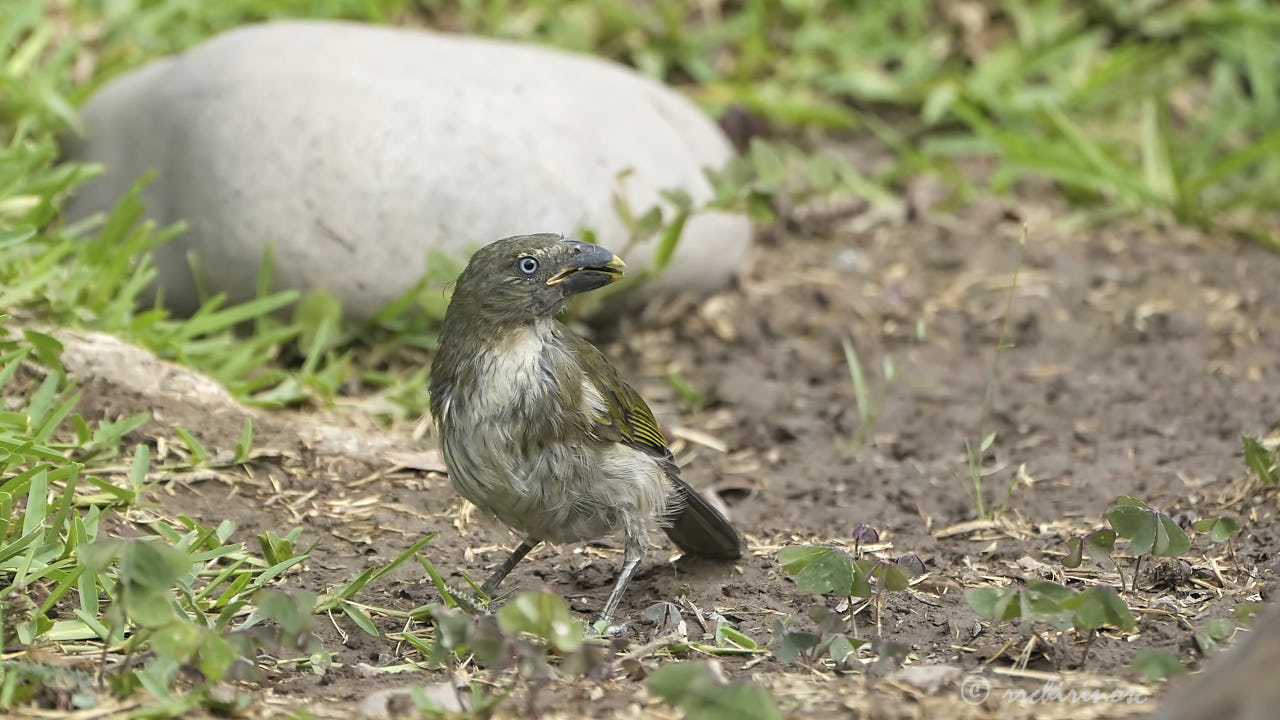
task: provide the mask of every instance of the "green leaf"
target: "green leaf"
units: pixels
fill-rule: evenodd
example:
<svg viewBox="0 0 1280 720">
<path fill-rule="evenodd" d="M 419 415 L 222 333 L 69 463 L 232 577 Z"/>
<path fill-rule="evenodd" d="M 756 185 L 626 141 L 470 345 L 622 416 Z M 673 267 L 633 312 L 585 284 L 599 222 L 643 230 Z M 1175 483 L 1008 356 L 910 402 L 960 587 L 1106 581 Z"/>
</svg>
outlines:
<svg viewBox="0 0 1280 720">
<path fill-rule="evenodd" d="M 1144 183 L 1150 193 L 1171 207 L 1179 201 L 1181 194 L 1169 140 L 1167 124 L 1165 120 L 1165 109 L 1157 98 L 1149 96 L 1141 101 L 1142 120 L 1140 134 Z"/>
<path fill-rule="evenodd" d="M 113 448 L 118 445 L 125 435 L 139 428 L 148 422 L 151 417 L 146 413 L 141 413 L 116 422 L 105 422 L 100 424 L 98 429 L 94 434 L 92 445 L 99 447 Z"/>
<path fill-rule="evenodd" d="M 1234 518 L 1225 516 L 1216 518 L 1206 518 L 1196 521 L 1192 526 L 1197 532 L 1208 533 L 1213 542 L 1222 543 L 1230 539 L 1239 529 L 1238 524 Z"/>
<path fill-rule="evenodd" d="M 71 418 L 73 427 L 76 437 L 76 442 L 78 446 L 82 447 L 86 445 L 91 441 L 92 433 L 87 423 L 79 413 L 74 413 Z"/>
<path fill-rule="evenodd" d="M 74 613 L 89 631 L 92 635 L 105 642 L 110 642 L 111 631 L 96 618 L 85 610 L 80 608 L 75 608 Z M 74 636 L 65 638 L 66 640 L 81 639 L 90 639 L 91 636 L 85 635 L 82 633 L 74 633 Z"/>
<path fill-rule="evenodd" d="M 840 181 L 840 168 L 835 160 L 828 155 L 818 154 L 808 158 L 805 169 L 806 175 L 816 191 L 823 194 L 833 192 Z"/>
<path fill-rule="evenodd" d="M 39 362 L 47 368 L 61 373 L 65 372 L 60 359 L 63 348 L 62 343 L 52 336 L 32 330 L 23 330 L 23 335 L 33 348 Z"/>
<path fill-rule="evenodd" d="M 1218 643 L 1231 635 L 1233 629 L 1231 624 L 1223 619 L 1213 619 L 1205 622 L 1198 628 L 1194 634 L 1195 641 L 1202 654 L 1207 657 L 1215 655 L 1218 650 Z"/>
<path fill-rule="evenodd" d="M 1074 590 L 1056 583 L 1052 583 L 1047 580 L 1029 580 L 1026 587 L 1030 598 L 1039 598 L 1057 604 L 1076 596 Z"/>
<path fill-rule="evenodd" d="M 1238 620 L 1247 625 L 1251 625 L 1255 617 L 1266 609 L 1266 605 L 1259 603 L 1247 603 L 1238 605 L 1234 609 L 1234 613 Z"/>
<path fill-rule="evenodd" d="M 195 313 L 190 319 L 178 326 L 177 341 L 184 342 L 205 335 L 232 328 L 240 323 L 266 315 L 296 302 L 301 294 L 295 290 L 287 290 L 266 297 L 262 297 L 221 310 L 213 310 L 213 303 L 208 303 Z"/>
<path fill-rule="evenodd" d="M 1082 564 L 1084 543 L 1080 537 L 1073 536 L 1067 540 L 1067 552 L 1064 557 L 1062 562 L 1065 567 L 1073 569 L 1078 567 Z"/>
<path fill-rule="evenodd" d="M 141 627 L 152 629 L 160 629 L 175 623 L 176 617 L 173 607 L 172 599 L 167 591 L 138 586 L 123 593 L 124 608 L 127 618 Z"/>
<path fill-rule="evenodd" d="M 655 205 L 637 219 L 634 224 L 633 231 L 638 237 L 647 237 L 658 231 L 662 227 L 663 218 L 662 207 Z"/>
<path fill-rule="evenodd" d="M 164 632 L 155 634 L 151 640 L 152 647 L 161 655 L 180 663 L 186 663 L 198 650 L 202 641 L 200 628 L 193 624 L 177 623 Z"/>
<path fill-rule="evenodd" d="M 1055 622 L 1064 615 L 1064 603 L 1076 595 L 1075 591 L 1058 584 L 1041 580 L 1034 580 L 1027 583 L 1027 587 L 1022 595 L 1021 612 L 1024 619 Z"/>
<path fill-rule="evenodd" d="M 677 187 L 675 188 L 661 190 L 659 194 L 665 200 L 673 205 L 678 213 L 688 214 L 694 210 L 694 202 L 688 191 L 683 188 Z"/>
<path fill-rule="evenodd" d="M 1246 464 L 1253 473 L 1260 481 L 1270 484 L 1280 484 L 1280 473 L 1277 469 L 1277 455 L 1268 450 L 1258 439 L 1248 436 L 1242 436 L 1242 440 Z"/>
<path fill-rule="evenodd" d="M 276 621 L 289 635 L 299 635 L 311 631 L 316 604 L 316 594 L 306 591 L 285 592 L 278 589 L 272 588 L 261 590 L 255 594 L 254 600 L 258 605 L 258 613 L 262 618 Z"/>
<path fill-rule="evenodd" d="M 455 651 L 465 647 L 471 627 L 471 622 L 466 613 L 458 609 L 452 609 L 436 606 L 431 610 L 431 615 L 436 627 L 437 634 L 436 639 L 438 646 L 443 649 Z"/>
<path fill-rule="evenodd" d="M 1120 597 L 1110 588 L 1093 587 L 1061 602 L 1062 608 L 1073 611 L 1073 623 L 1077 630 L 1093 630 L 1106 625 L 1122 630 L 1129 631 L 1135 627 L 1136 621 L 1131 611 Z"/>
<path fill-rule="evenodd" d="M 110 564 L 114 562 L 124 543 L 115 539 L 104 539 L 85 544 L 79 545 L 76 550 L 77 561 L 87 575 L 97 575 L 103 573 Z"/>
<path fill-rule="evenodd" d="M 992 432 L 982 439 L 979 450 L 980 453 L 985 453 L 993 444 L 996 438 L 996 432 Z"/>
<path fill-rule="evenodd" d="M 6 248 L 21 244 L 29 240 L 37 235 L 37 231 L 33 228 L 29 227 L 14 228 L 0 229 L 0 248 Z"/>
<path fill-rule="evenodd" d="M 314 378 L 328 353 L 333 347 L 341 325 L 342 309 L 340 302 L 325 290 L 311 290 L 299 305 L 294 320 L 302 329 L 298 343 L 306 349 L 306 355 L 299 374 L 305 378 Z"/>
<path fill-rule="evenodd" d="M 668 265 L 675 252 L 683 233 L 684 229 L 691 214 L 689 210 L 680 210 L 668 225 L 664 228 L 655 251 L 652 267 L 653 271 L 660 271 Z"/>
<path fill-rule="evenodd" d="M 1156 540 L 1158 524 L 1154 512 L 1144 505 L 1140 507 L 1125 503 L 1113 505 L 1106 513 L 1107 520 L 1118 535 L 1129 540 L 1134 553 L 1141 556 L 1152 550 Z"/>
<path fill-rule="evenodd" d="M 416 554 L 416 557 L 431 581 L 440 595 L 445 605 L 450 608 L 455 608 L 459 606 L 458 602 L 455 598 L 452 591 L 447 585 L 442 577 L 428 558 L 420 554 Z"/>
<path fill-rule="evenodd" d="M 233 645 L 217 633 L 207 632 L 203 634 L 203 641 L 199 652 L 200 658 L 199 667 L 202 674 L 211 681 L 216 682 L 223 680 L 240 656 Z"/>
<path fill-rule="evenodd" d="M 623 193 L 614 191 L 611 197 L 613 208 L 615 213 L 626 228 L 633 228 L 636 223 L 635 216 L 629 202 Z M 619 174 L 619 182 L 626 176 L 623 174 L 630 174 L 630 168 Z"/>
<path fill-rule="evenodd" d="M 715 637 L 717 644 L 722 645 L 728 643 L 744 649 L 754 650 L 758 647 L 756 642 L 750 637 L 734 628 L 724 621 L 719 621 L 716 626 Z"/>
<path fill-rule="evenodd" d="M 243 419 L 242 431 L 239 442 L 235 445 L 235 453 L 233 464 L 241 464 L 247 461 L 253 444 L 253 422 L 251 418 L 247 416 Z"/>
<path fill-rule="evenodd" d="M 1021 616 L 1019 592 L 1015 587 L 998 588 L 992 587 L 971 588 L 965 592 L 965 599 L 968 605 L 980 616 L 996 623 L 1015 619 Z"/>
<path fill-rule="evenodd" d="M 140 443 L 136 448 L 129 475 L 130 487 L 134 494 L 132 501 L 137 502 L 146 485 L 147 472 L 150 465 L 150 453 L 149 446 Z"/>
<path fill-rule="evenodd" d="M 340 606 L 341 610 L 359 627 L 367 634 L 375 638 L 380 637 L 380 634 L 370 617 L 359 607 L 348 601 L 341 601 Z"/>
<path fill-rule="evenodd" d="M 772 186 L 779 186 L 785 182 L 787 177 L 786 167 L 782 157 L 771 143 L 754 137 L 750 144 L 748 155 L 757 176 L 766 183 Z"/>
<path fill-rule="evenodd" d="M 788 632 L 783 635 L 777 655 L 780 662 L 784 664 L 793 663 L 801 654 L 806 653 L 818 644 L 819 638 L 816 634 L 805 632 Z"/>
<path fill-rule="evenodd" d="M 416 636 L 408 633 L 401 633 L 392 637 L 396 639 L 406 642 L 421 653 L 423 657 L 429 657 L 433 652 L 431 644 Z"/>
<path fill-rule="evenodd" d="M 433 540 L 436 534 L 432 533 L 425 536 L 403 551 L 388 563 L 380 567 L 370 567 L 360 574 L 356 579 L 332 589 L 324 594 L 318 601 L 316 612 L 321 613 L 337 607 L 338 602 L 350 599 L 368 584 L 382 577 L 397 567 Z"/>
<path fill-rule="evenodd" d="M 926 125 L 936 125 L 946 114 L 959 95 L 959 88 L 955 82 L 943 82 L 932 88 L 926 97 L 921 110 L 921 118 Z"/>
<path fill-rule="evenodd" d="M 225 543 L 235 531 L 236 527 L 236 521 L 226 518 L 220 522 L 215 532 L 215 537 L 219 543 Z"/>
<path fill-rule="evenodd" d="M 23 521 L 22 536 L 43 530 L 47 515 L 48 487 L 48 479 L 47 466 L 40 466 L 31 479 Z"/>
<path fill-rule="evenodd" d="M 189 556 L 169 546 L 156 541 L 136 540 L 126 544 L 120 560 L 120 577 L 123 582 L 142 588 L 156 591 L 173 589 L 181 578 L 190 571 L 192 564 Z"/>
<path fill-rule="evenodd" d="M 1102 564 L 1111 559 L 1111 554 L 1118 535 L 1115 531 L 1103 528 L 1095 531 L 1084 537 L 1084 549 L 1095 562 Z"/>
<path fill-rule="evenodd" d="M 836 548 L 817 546 L 804 546 L 781 549 L 778 556 L 784 571 L 796 577 L 797 587 L 803 591 L 818 594 L 849 595 L 853 584 L 853 562 L 846 553 Z"/>
<path fill-rule="evenodd" d="M 853 562 L 853 580 L 848 594 L 854 597 L 871 598 L 875 593 L 870 584 L 873 574 L 881 561 L 868 558 L 864 558 Z"/>
<path fill-rule="evenodd" d="M 890 591 L 899 592 L 909 588 L 911 576 L 903 567 L 896 565 L 881 565 L 879 572 L 879 581 L 882 582 L 885 589 Z"/>
<path fill-rule="evenodd" d="M 831 638 L 827 653 L 828 657 L 842 667 L 848 667 L 857 656 L 857 650 L 868 642 L 862 639 L 854 639 L 842 634 L 838 634 Z"/>
<path fill-rule="evenodd" d="M 547 592 L 522 592 L 508 602 L 498 611 L 497 616 L 500 627 L 508 632 L 525 632 L 540 638 L 562 653 L 574 652 L 582 645 L 583 625 L 571 616 L 567 604 L 557 595 Z"/>
<path fill-rule="evenodd" d="M 202 443 L 191 433 L 184 428 L 175 426 L 173 429 L 175 433 L 187 448 L 191 456 L 191 466 L 200 466 L 204 464 L 208 458 L 208 454 Z"/>
<path fill-rule="evenodd" d="M 719 684 L 708 664 L 701 662 L 682 662 L 665 665 L 651 675 L 647 683 L 650 691 L 667 702 L 678 706 L 690 720 L 782 720 L 782 716 L 767 691 L 760 687 L 743 683 Z"/>
<path fill-rule="evenodd" d="M 1226 179 L 1251 165 L 1275 156 L 1280 150 L 1280 129 L 1271 131 L 1249 144 L 1241 147 L 1217 159 L 1214 165 L 1197 174 L 1189 184 L 1188 192 L 1197 192 Z"/>
<path fill-rule="evenodd" d="M 1185 672 L 1185 666 L 1176 656 L 1148 648 L 1137 651 L 1132 661 L 1132 667 L 1143 674 L 1147 682 L 1152 682 L 1165 679 L 1171 676 Z"/>
<path fill-rule="evenodd" d="M 1164 557 L 1177 557 L 1187 552 L 1191 545 L 1189 537 L 1168 515 L 1161 513 L 1156 513 L 1155 517 L 1156 523 L 1156 535 L 1152 550 L 1153 555 Z"/>
</svg>

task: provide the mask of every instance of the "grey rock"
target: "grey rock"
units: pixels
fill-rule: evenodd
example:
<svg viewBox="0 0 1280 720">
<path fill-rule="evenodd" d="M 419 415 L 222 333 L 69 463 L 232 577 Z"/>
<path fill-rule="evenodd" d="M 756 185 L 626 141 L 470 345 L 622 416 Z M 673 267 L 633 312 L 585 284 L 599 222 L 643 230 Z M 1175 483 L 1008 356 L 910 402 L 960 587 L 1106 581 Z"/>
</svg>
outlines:
<svg viewBox="0 0 1280 720">
<path fill-rule="evenodd" d="M 409 686 L 402 686 L 373 692 L 360 701 L 357 707 L 358 716 L 369 720 L 380 720 L 398 718 L 423 717 L 424 713 L 419 712 L 418 704 Z M 420 694 L 427 701 L 428 706 L 440 712 L 451 713 L 462 713 L 468 711 L 468 699 L 469 691 L 463 683 L 459 689 L 447 683 L 437 683 L 418 687 Z"/>
<path fill-rule="evenodd" d="M 906 666 L 895 671 L 887 678 L 891 681 L 909 685 L 929 695 L 937 694 L 941 689 L 951 686 L 963 673 L 959 667 L 941 664 L 923 664 Z"/>
<path fill-rule="evenodd" d="M 676 92 L 618 65 L 593 57 L 502 41 L 348 23 L 292 21 L 248 26 L 223 34 L 181 55 L 154 62 L 109 83 L 82 107 L 86 135 L 68 148 L 70 157 L 104 163 L 108 172 L 82 189 L 68 209 L 75 220 L 110 208 L 141 174 L 153 168 L 159 174 L 143 195 L 150 216 L 162 224 L 185 221 L 189 230 L 156 253 L 166 303 L 182 313 L 195 309 L 197 299 L 186 255 L 194 250 L 210 288 L 242 301 L 253 296 L 257 269 L 267 245 L 274 248 L 277 288 L 326 288 L 342 301 L 349 316 L 366 317 L 410 287 L 423 273 L 428 248 L 463 257 L 477 246 L 513 234 L 594 229 L 601 244 L 621 252 L 628 234 L 613 208 L 612 193 L 621 187 L 637 214 L 656 204 L 662 189 L 684 187 L 697 202 L 712 194 L 702 168 L 724 166 L 733 148 L 712 121 Z M 681 289 L 711 290 L 725 284 L 747 249 L 751 225 L 742 216 L 707 213 L 691 219 L 671 267 L 647 285 L 645 294 Z M 652 241 L 626 253 L 630 269 L 644 269 L 652 259 Z"/>
</svg>

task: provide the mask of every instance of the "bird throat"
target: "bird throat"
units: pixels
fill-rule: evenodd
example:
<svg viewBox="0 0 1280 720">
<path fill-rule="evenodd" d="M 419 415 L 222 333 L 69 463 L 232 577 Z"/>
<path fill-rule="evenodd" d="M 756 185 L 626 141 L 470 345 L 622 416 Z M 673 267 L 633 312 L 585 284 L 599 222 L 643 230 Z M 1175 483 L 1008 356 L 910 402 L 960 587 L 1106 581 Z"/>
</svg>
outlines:
<svg viewBox="0 0 1280 720">
<path fill-rule="evenodd" d="M 497 415 L 513 409 L 513 405 L 538 402 L 552 389 L 554 382 L 549 369 L 547 355 L 554 340 L 552 336 L 554 331 L 549 322 L 515 327 L 500 337 L 489 338 L 479 346 L 472 360 L 476 383 L 472 384 L 473 394 L 470 400 L 474 412 L 481 417 Z"/>
</svg>

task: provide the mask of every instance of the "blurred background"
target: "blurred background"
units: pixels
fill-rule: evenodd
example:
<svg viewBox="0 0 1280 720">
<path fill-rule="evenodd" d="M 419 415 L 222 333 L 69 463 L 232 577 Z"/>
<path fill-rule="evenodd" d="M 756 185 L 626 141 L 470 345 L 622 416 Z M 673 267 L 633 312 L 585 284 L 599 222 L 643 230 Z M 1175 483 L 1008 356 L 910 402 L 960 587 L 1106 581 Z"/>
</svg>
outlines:
<svg viewBox="0 0 1280 720">
<path fill-rule="evenodd" d="M 68 244 L 78 230 L 58 226 L 60 208 L 94 168 L 60 161 L 57 141 L 81 130 L 76 107 L 112 78 L 242 24 L 282 18 L 342 19 L 503 38 L 589 53 L 620 62 L 678 90 L 717 121 L 742 154 L 710 174 L 715 191 L 708 207 L 748 213 L 760 231 L 814 217 L 859 216 L 864 227 L 925 212 L 949 212 L 982 197 L 1034 196 L 1063 203 L 1054 225 L 1085 229 L 1137 216 L 1158 224 L 1180 224 L 1276 248 L 1280 201 L 1280 7 L 1258 0 L 1207 2 L 1192 0 L 993 1 L 717 0 L 415 0 L 6 0 L 0 11 L 0 130 L 3 134 L 0 224 L 33 233 L 20 250 L 0 257 L 0 305 L 37 307 L 44 314 L 129 334 L 143 344 L 212 372 L 239 395 L 272 403 L 305 401 L 315 392 L 330 396 L 353 371 L 341 368 L 341 347 L 359 332 L 338 326 L 332 303 L 313 298 L 294 313 L 302 351 L 318 353 L 309 368 L 332 368 L 332 374 L 287 382 L 275 372 L 246 377 L 287 331 L 260 318 L 276 334 L 243 357 L 227 358 L 217 344 L 188 345 L 190 339 L 226 328 L 220 321 L 184 335 L 155 314 L 140 323 L 122 296 L 136 293 L 137 256 L 174 234 L 160 228 L 138 232 L 131 225 L 141 211 L 126 202 L 98 243 Z M 405 348 L 431 349 L 431 324 L 444 307 L 439 289 L 457 270 L 457 259 L 438 258 L 419 292 L 374 317 Z M 663 234 L 680 215 L 621 208 L 635 235 Z M 236 316 L 257 317 L 295 302 L 278 298 Z"/>
<path fill-rule="evenodd" d="M 108 79 L 153 58 L 183 50 L 217 33 L 246 23 L 289 17 L 346 19 L 522 40 L 611 58 L 676 87 L 697 102 L 743 146 L 754 136 L 774 141 L 754 161 L 758 195 L 794 199 L 796 193 L 890 195 L 907 178 L 928 172 L 944 179 L 958 204 L 981 189 L 1006 190 L 1024 178 L 1048 179 L 1091 221 L 1145 212 L 1200 226 L 1225 228 L 1274 244 L 1280 109 L 1278 71 L 1280 8 L 1261 0 L 962 2 L 818 0 L 513 1 L 303 0 L 196 2 L 192 0 L 12 1 L 4 11 L 6 119 L 25 118 L 32 130 L 75 128 L 75 105 Z M 865 138 L 884 155 L 834 172 L 818 159 L 824 141 Z"/>
</svg>

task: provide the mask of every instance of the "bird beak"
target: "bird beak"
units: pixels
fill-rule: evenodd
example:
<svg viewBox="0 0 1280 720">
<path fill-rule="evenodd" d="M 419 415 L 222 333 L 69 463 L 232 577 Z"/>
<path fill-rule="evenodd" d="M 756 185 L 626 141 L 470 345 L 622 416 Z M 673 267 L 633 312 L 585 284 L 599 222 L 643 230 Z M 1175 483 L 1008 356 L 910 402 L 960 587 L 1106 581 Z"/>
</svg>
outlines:
<svg viewBox="0 0 1280 720">
<path fill-rule="evenodd" d="M 574 251 L 565 268 L 547 280 L 546 285 L 561 285 L 566 295 L 584 292 L 596 289 L 614 282 L 624 276 L 625 262 L 611 251 L 600 246 L 576 241 L 569 241 Z"/>
</svg>

